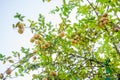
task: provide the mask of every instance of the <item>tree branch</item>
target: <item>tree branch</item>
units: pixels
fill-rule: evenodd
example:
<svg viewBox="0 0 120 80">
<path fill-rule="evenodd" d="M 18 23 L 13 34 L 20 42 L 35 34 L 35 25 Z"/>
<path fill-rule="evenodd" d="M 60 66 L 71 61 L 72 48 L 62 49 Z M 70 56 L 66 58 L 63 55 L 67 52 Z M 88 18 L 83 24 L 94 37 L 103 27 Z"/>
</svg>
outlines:
<svg viewBox="0 0 120 80">
<path fill-rule="evenodd" d="M 79 55 L 70 54 L 74 57 L 81 58 L 82 58 L 89 61 L 94 62 L 101 65 L 103 68 L 103 65 L 104 67 L 103 62 L 98 61 L 94 59 L 88 59 L 90 58 L 83 57 Z"/>
<path fill-rule="evenodd" d="M 20 60 L 17 62 L 11 65 L 9 68 L 11 68 L 11 67 L 16 65 L 17 63 L 18 65 L 17 66 L 13 68 L 11 72 L 12 72 L 18 68 L 18 67 L 22 65 L 26 62 L 32 57 L 33 53 L 31 53 L 22 58 L 26 58 L 26 60 L 24 62 L 20 63 L 21 60 Z M 8 73 L 3 79 L 4 80 L 6 80 L 7 76 L 8 78 Z M 3 75 L 5 75 L 6 71 L 5 71 Z M 18 64 L 19 62 L 20 64 Z"/>
<path fill-rule="evenodd" d="M 94 10 L 96 15 L 98 16 L 98 15 L 97 11 L 96 11 L 94 6 L 93 6 L 89 0 L 87 0 L 87 1 L 93 9 Z"/>
<path fill-rule="evenodd" d="M 112 43 L 114 47 L 117 52 L 117 55 L 118 53 L 120 57 L 120 53 L 118 49 L 116 44 L 113 42 Z M 112 41 L 114 40 L 110 37 L 112 37 L 109 32 L 107 28 L 105 26 L 105 29 L 107 32 L 111 40 Z"/>
</svg>

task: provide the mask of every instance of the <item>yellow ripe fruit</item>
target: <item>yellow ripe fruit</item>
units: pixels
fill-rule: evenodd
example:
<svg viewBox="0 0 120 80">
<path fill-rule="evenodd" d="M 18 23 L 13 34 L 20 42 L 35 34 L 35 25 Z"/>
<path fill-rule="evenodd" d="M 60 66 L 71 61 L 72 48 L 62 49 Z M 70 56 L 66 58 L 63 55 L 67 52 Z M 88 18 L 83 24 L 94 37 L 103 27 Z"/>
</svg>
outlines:
<svg viewBox="0 0 120 80">
<path fill-rule="evenodd" d="M 65 35 L 65 33 L 64 32 L 60 32 L 59 35 L 60 37 L 64 37 Z"/>
<path fill-rule="evenodd" d="M 33 36 L 30 40 L 30 41 L 32 44 L 35 40 Z"/>
<path fill-rule="evenodd" d="M 105 17 L 104 20 L 109 21 L 109 19 Z"/>
<path fill-rule="evenodd" d="M 18 29 L 18 33 L 21 34 L 25 31 L 22 29 Z"/>
<path fill-rule="evenodd" d="M 101 17 L 99 20 L 99 22 L 104 22 L 105 20 L 109 21 L 110 20 L 106 17 Z"/>
<path fill-rule="evenodd" d="M 5 72 L 6 74 L 10 75 L 12 71 L 9 67 Z"/>
<path fill-rule="evenodd" d="M 105 24 L 102 23 L 104 22 L 100 22 L 98 26 L 101 28 L 103 28 Z"/>
<path fill-rule="evenodd" d="M 39 44 L 43 43 L 39 40 L 38 39 L 35 43 L 39 45 Z"/>
<path fill-rule="evenodd" d="M 2 78 L 4 77 L 2 73 L 0 73 L 0 79 L 4 79 Z"/>
<path fill-rule="evenodd" d="M 42 45 L 41 48 L 44 49 L 47 47 L 44 45 Z"/>
<path fill-rule="evenodd" d="M 34 37 L 36 39 L 37 39 L 41 36 L 38 34 L 34 34 L 33 38 Z"/>
<path fill-rule="evenodd" d="M 99 22 L 101 22 L 105 20 L 105 17 L 101 17 L 99 20 Z"/>
<path fill-rule="evenodd" d="M 48 79 L 44 77 L 44 78 L 41 79 L 43 80 L 48 80 Z"/>
<path fill-rule="evenodd" d="M 23 29 L 24 28 L 24 24 L 22 23 L 20 23 L 17 25 L 19 29 Z"/>
<path fill-rule="evenodd" d="M 50 45 L 49 41 L 48 43 L 47 41 L 45 44 L 45 47 L 49 47 Z"/>
<path fill-rule="evenodd" d="M 50 76 L 57 76 L 57 73 L 54 71 L 50 71 Z"/>
<path fill-rule="evenodd" d="M 107 24 L 108 22 L 108 20 L 104 20 L 103 23 L 103 24 Z"/>
</svg>

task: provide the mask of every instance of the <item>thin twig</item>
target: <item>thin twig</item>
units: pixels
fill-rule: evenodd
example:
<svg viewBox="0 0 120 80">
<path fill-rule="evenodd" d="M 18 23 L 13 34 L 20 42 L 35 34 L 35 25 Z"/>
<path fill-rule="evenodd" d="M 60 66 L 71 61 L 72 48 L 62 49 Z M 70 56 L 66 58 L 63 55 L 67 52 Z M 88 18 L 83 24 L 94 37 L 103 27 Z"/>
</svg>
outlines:
<svg viewBox="0 0 120 80">
<path fill-rule="evenodd" d="M 98 3 L 96 3 L 95 10 L 97 9 L 98 5 Z"/>
<path fill-rule="evenodd" d="M 95 13 L 98 17 L 98 14 L 94 7 L 89 0 L 87 0 L 88 2 L 95 12 Z"/>
<path fill-rule="evenodd" d="M 106 13 L 107 13 L 109 9 L 109 5 L 108 4 L 107 9 Z"/>
<path fill-rule="evenodd" d="M 90 62 L 90 66 L 92 70 L 91 73 L 92 73 L 92 77 L 94 77 L 93 69 L 92 62 L 91 60 Z"/>
<path fill-rule="evenodd" d="M 116 14 L 117 19 L 118 17 L 118 19 L 120 23 L 120 19 L 118 15 Z"/>
<path fill-rule="evenodd" d="M 101 65 L 101 66 L 105 66 L 103 64 L 103 62 L 98 61 L 94 59 L 90 59 L 85 57 L 83 57 L 79 55 L 69 54 L 72 55 L 72 59 L 74 57 L 81 58 L 85 60 L 87 60 L 93 62 L 94 62 Z"/>
<path fill-rule="evenodd" d="M 113 43 L 114 47 L 116 50 L 119 56 L 120 56 L 120 52 L 117 47 L 117 45 L 115 45 L 114 41 Z"/>
</svg>

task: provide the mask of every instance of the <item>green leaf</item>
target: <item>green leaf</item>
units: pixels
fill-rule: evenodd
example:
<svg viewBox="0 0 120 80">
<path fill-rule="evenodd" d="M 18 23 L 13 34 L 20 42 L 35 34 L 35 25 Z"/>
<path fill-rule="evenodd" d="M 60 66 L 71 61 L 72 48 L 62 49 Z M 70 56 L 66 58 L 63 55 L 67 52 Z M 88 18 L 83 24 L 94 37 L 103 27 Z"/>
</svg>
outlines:
<svg viewBox="0 0 120 80">
<path fill-rule="evenodd" d="M 106 59 L 105 60 L 104 65 L 107 66 L 109 66 L 110 59 L 108 58 Z"/>
<path fill-rule="evenodd" d="M 2 54 L 0 54 L 0 60 L 2 61 L 5 56 Z"/>
<path fill-rule="evenodd" d="M 14 61 L 13 60 L 9 60 L 10 63 L 14 63 Z"/>
<path fill-rule="evenodd" d="M 111 72 L 111 70 L 108 66 L 106 69 L 106 74 L 112 73 Z"/>
<path fill-rule="evenodd" d="M 5 59 L 8 60 L 12 58 L 13 57 L 9 56 Z"/>
<path fill-rule="evenodd" d="M 23 68 L 19 68 L 18 70 L 21 75 L 24 69 Z"/>
<path fill-rule="evenodd" d="M 23 21 L 23 20 L 25 16 L 20 15 L 22 14 L 16 13 L 17 14 L 13 17 L 16 18 L 17 18 L 21 21 Z"/>
<path fill-rule="evenodd" d="M 3 64 L 6 64 L 6 61 L 4 59 Z"/>
<path fill-rule="evenodd" d="M 111 1 L 109 0 L 96 0 L 97 2 L 104 3 Z"/>
<path fill-rule="evenodd" d="M 29 48 L 27 48 L 21 47 L 21 51 L 26 54 L 30 53 L 29 52 Z"/>
<path fill-rule="evenodd" d="M 111 80 L 108 76 L 105 80 Z"/>
<path fill-rule="evenodd" d="M 21 14 L 17 13 L 16 14 L 14 17 L 15 18 L 20 18 Z"/>
<path fill-rule="evenodd" d="M 15 72 L 15 76 L 18 76 L 18 74 L 19 73 Z"/>
</svg>

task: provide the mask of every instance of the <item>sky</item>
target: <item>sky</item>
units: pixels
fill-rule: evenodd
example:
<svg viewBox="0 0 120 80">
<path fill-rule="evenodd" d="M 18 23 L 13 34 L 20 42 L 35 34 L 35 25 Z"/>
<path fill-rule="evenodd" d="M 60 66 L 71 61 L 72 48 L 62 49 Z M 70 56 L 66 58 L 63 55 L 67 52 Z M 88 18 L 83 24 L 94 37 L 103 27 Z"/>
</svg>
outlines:
<svg viewBox="0 0 120 80">
<path fill-rule="evenodd" d="M 55 8 L 55 6 L 60 6 L 62 2 L 62 0 L 52 0 L 51 2 L 47 3 L 48 2 L 42 3 L 42 0 L 0 0 L 0 53 L 4 54 L 5 55 L 9 55 L 13 54 L 10 52 L 15 51 L 20 51 L 20 49 L 22 46 L 26 48 L 32 48 L 32 44 L 29 41 L 32 35 L 33 35 L 30 31 L 29 29 L 25 29 L 24 33 L 23 34 L 23 35 L 18 34 L 17 30 L 12 28 L 12 24 L 17 22 L 17 19 L 14 18 L 14 16 L 16 13 L 16 12 L 20 13 L 25 16 L 26 16 L 25 19 L 31 19 L 37 21 L 37 20 L 39 13 L 43 13 L 41 14 L 45 15 L 47 21 L 52 21 L 52 22 L 57 24 L 60 19 L 56 16 L 58 15 L 52 15 L 48 14 L 51 9 Z M 25 79 L 31 80 L 31 79 L 30 75 L 26 75 L 25 77 L 20 77 L 12 79 L 6 79 L 9 80 L 27 80 Z M 0 73 L 5 71 L 9 66 L 10 65 L 2 65 L 0 62 Z"/>
</svg>

